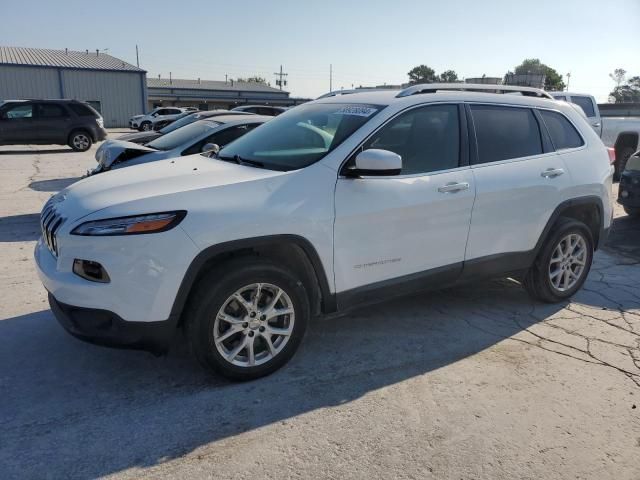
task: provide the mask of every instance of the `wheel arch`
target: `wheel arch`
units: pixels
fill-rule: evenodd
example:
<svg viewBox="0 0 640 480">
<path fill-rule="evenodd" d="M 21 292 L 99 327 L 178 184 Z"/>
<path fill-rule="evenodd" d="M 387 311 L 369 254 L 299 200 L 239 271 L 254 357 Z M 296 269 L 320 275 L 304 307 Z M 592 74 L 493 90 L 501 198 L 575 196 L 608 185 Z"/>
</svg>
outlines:
<svg viewBox="0 0 640 480">
<path fill-rule="evenodd" d="M 289 235 L 283 234 L 236 240 L 214 245 L 203 250 L 193 259 L 184 276 L 173 304 L 171 315 L 180 319 L 179 324 L 183 323 L 181 317 L 185 306 L 195 286 L 202 276 L 212 268 L 229 259 L 244 256 L 256 256 L 281 261 L 299 275 L 310 295 L 310 302 L 314 313 L 330 313 L 336 310 L 335 295 L 331 293 L 327 275 L 315 247 L 306 238 L 296 235 Z"/>
<path fill-rule="evenodd" d="M 590 229 L 594 243 L 594 248 L 597 249 L 601 246 L 600 243 L 605 238 L 604 231 L 604 209 L 602 199 L 597 196 L 586 196 L 565 201 L 558 205 L 550 217 L 536 245 L 534 258 L 537 256 L 545 241 L 560 218 L 571 218 L 582 222 Z"/>
<path fill-rule="evenodd" d="M 96 139 L 93 133 L 89 128 L 82 126 L 75 126 L 69 130 L 69 132 L 67 136 L 67 144 L 70 144 L 73 135 L 78 132 L 83 132 L 87 134 L 94 144 L 96 141 Z"/>
</svg>

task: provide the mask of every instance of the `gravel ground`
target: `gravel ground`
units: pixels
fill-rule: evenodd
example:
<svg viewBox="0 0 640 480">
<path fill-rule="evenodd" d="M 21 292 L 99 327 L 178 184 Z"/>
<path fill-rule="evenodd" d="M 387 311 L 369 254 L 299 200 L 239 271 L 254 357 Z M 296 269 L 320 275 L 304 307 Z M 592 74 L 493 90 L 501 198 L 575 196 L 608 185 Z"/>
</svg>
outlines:
<svg viewBox="0 0 640 480">
<path fill-rule="evenodd" d="M 5 478 L 270 478 L 561 479 L 640 479 L 640 225 L 617 211 L 614 232 L 607 248 L 597 253 L 594 267 L 584 288 L 571 303 L 550 306 L 532 303 L 517 283 L 507 280 L 488 282 L 392 301 L 343 316 L 314 321 L 300 351 L 288 366 L 270 377 L 239 385 L 203 373 L 178 342 L 167 357 L 156 358 L 143 352 L 117 351 L 85 344 L 67 335 L 53 318 L 34 268 L 32 250 L 39 234 L 38 211 L 52 193 L 75 181 L 92 162 L 93 151 L 80 155 L 62 147 L 0 147 L 0 394 L 0 477 Z"/>
</svg>

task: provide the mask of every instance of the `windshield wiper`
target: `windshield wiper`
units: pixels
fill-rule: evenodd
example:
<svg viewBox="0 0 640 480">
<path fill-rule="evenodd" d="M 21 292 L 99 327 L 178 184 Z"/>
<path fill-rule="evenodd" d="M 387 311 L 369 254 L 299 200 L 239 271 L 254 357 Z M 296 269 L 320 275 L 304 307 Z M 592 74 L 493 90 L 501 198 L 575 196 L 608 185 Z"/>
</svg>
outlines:
<svg viewBox="0 0 640 480">
<path fill-rule="evenodd" d="M 227 161 L 236 163 L 239 165 L 246 165 L 264 168 L 264 164 L 261 162 L 252 160 L 244 159 L 239 155 L 235 154 L 233 157 L 221 156 L 215 157 L 218 159 L 223 161 Z"/>
</svg>

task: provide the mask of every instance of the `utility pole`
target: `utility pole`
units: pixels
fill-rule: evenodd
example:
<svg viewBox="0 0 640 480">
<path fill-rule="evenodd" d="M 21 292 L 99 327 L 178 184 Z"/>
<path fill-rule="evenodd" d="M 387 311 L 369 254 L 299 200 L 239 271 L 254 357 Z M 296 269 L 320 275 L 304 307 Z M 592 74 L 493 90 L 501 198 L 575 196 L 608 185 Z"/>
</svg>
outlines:
<svg viewBox="0 0 640 480">
<path fill-rule="evenodd" d="M 567 73 L 567 80 L 566 91 L 569 91 L 569 85 L 571 76 L 571 72 Z"/>
<path fill-rule="evenodd" d="M 283 87 L 283 84 L 286 85 L 287 83 L 285 79 L 283 83 L 283 76 L 284 77 L 288 76 L 288 73 L 283 73 L 283 68 L 281 64 L 280 69 L 280 73 L 276 72 L 273 74 L 280 78 L 278 79 L 280 80 L 276 80 L 276 86 L 277 84 L 280 88 L 281 91 Z"/>
<path fill-rule="evenodd" d="M 139 66 L 139 53 L 138 46 L 136 43 L 136 55 L 137 67 L 139 68 L 140 64 Z"/>
<path fill-rule="evenodd" d="M 228 74 L 225 74 L 225 85 L 228 81 Z"/>
<path fill-rule="evenodd" d="M 332 86 L 332 64 L 330 64 L 330 87 L 329 92 L 332 92 L 333 91 Z"/>
</svg>

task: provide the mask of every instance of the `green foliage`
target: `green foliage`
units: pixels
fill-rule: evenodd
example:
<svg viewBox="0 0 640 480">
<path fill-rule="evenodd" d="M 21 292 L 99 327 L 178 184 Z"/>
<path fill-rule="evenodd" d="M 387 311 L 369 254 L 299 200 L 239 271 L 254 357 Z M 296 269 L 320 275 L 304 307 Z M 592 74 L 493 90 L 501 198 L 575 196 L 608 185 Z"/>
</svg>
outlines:
<svg viewBox="0 0 640 480">
<path fill-rule="evenodd" d="M 640 103 L 640 76 L 636 76 L 629 79 L 625 84 L 617 86 L 613 90 L 610 95 L 614 97 L 617 103 L 631 102 L 632 103 Z"/>
<path fill-rule="evenodd" d="M 460 81 L 460 80 L 457 74 L 454 70 L 446 70 L 439 75 L 439 81 L 445 83 L 455 83 Z"/>
<path fill-rule="evenodd" d="M 563 81 L 563 77 L 554 69 L 543 63 L 538 58 L 534 58 L 530 59 L 526 59 L 519 65 L 515 67 L 514 72 L 519 75 L 534 74 L 544 74 L 546 77 L 544 86 L 545 90 L 557 91 L 561 91 L 565 89 L 566 85 Z"/>
<path fill-rule="evenodd" d="M 423 64 L 415 67 L 408 72 L 409 79 L 411 84 L 428 83 L 435 83 L 438 79 L 434 70 L 426 65 Z"/>
<path fill-rule="evenodd" d="M 614 72 L 609 74 L 610 78 L 616 83 L 616 87 L 620 87 L 622 83 L 624 83 L 626 76 L 627 71 L 622 68 L 618 68 L 614 70 Z"/>
<path fill-rule="evenodd" d="M 236 81 L 239 82 L 248 83 L 252 83 L 267 84 L 267 82 L 265 78 L 258 76 L 251 76 L 253 77 L 243 78 L 237 78 Z"/>
</svg>

